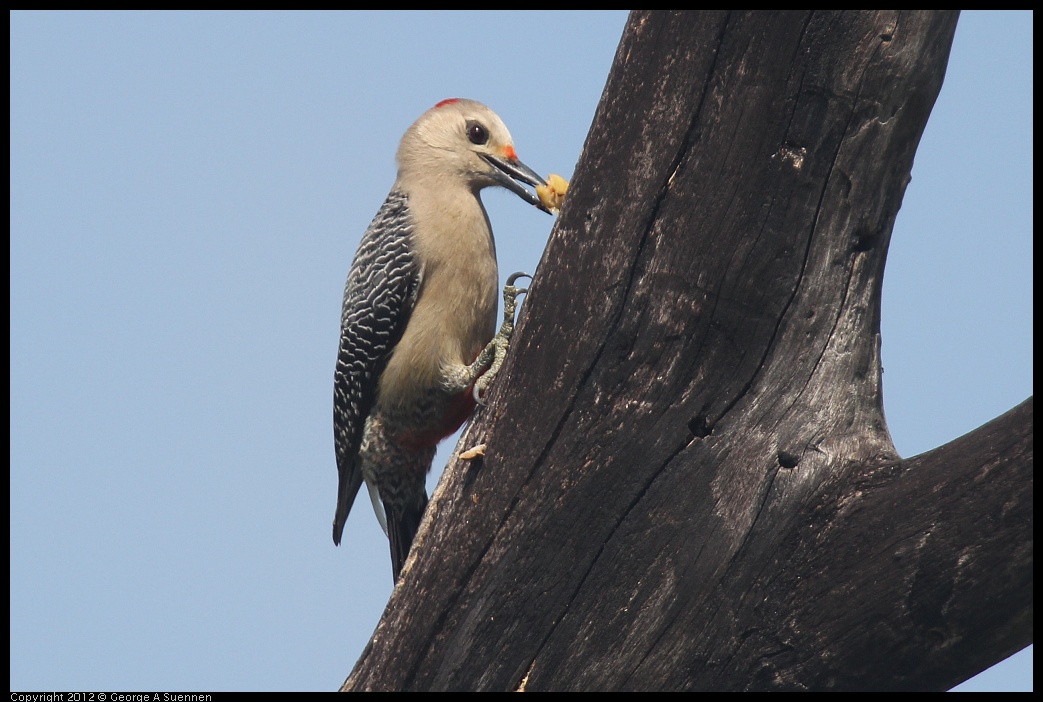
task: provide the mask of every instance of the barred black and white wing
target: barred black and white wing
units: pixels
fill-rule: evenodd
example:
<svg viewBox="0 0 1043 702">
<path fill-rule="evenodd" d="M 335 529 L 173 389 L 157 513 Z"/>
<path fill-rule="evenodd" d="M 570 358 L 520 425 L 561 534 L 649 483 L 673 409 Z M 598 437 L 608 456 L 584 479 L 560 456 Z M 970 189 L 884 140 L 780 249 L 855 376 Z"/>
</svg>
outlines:
<svg viewBox="0 0 1043 702">
<path fill-rule="evenodd" d="M 419 287 L 420 273 L 413 246 L 413 226 L 406 195 L 393 189 L 362 238 L 346 282 L 342 313 L 340 345 L 335 372 L 334 401 L 334 434 L 339 481 L 337 506 L 333 526 L 333 541 L 339 545 L 345 523 L 363 479 L 358 455 L 366 420 L 372 409 L 379 379 L 408 322 Z"/>
</svg>

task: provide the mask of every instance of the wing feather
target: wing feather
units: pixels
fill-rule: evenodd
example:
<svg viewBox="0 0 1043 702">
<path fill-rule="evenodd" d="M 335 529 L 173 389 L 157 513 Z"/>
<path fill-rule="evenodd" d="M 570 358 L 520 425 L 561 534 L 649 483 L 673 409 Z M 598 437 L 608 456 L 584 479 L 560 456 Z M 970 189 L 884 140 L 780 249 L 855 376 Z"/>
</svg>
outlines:
<svg viewBox="0 0 1043 702">
<path fill-rule="evenodd" d="M 335 371 L 334 396 L 334 435 L 339 479 L 337 507 L 333 527 L 333 542 L 340 543 L 344 525 L 363 479 L 358 455 L 366 420 L 372 409 L 380 376 L 410 317 L 420 283 L 420 272 L 413 246 L 413 222 L 404 192 L 392 190 L 362 238 L 346 282 L 342 312 L 340 344 Z"/>
</svg>

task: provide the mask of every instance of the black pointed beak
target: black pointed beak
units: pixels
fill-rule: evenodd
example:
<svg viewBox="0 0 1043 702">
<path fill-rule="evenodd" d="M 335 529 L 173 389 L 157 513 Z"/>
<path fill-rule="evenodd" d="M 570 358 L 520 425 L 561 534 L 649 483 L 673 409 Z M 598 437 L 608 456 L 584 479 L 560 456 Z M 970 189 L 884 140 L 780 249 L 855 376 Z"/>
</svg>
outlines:
<svg viewBox="0 0 1043 702">
<path fill-rule="evenodd" d="M 518 181 L 534 186 L 546 185 L 546 180 L 519 160 L 498 157 L 488 154 L 480 154 L 493 168 L 492 176 L 498 184 L 513 192 L 530 204 L 551 215 L 550 209 L 543 205 L 537 196 L 521 185 Z"/>
</svg>

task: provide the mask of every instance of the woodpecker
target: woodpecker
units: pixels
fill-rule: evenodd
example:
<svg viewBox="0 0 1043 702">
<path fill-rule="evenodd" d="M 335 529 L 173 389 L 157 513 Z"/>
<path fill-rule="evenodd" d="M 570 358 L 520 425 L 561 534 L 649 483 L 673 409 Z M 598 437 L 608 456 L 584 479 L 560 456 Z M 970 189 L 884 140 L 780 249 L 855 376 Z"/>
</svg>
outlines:
<svg viewBox="0 0 1043 702">
<path fill-rule="evenodd" d="M 334 434 L 339 483 L 333 530 L 334 544 L 340 544 L 346 519 L 362 483 L 366 483 L 377 517 L 389 538 L 394 581 L 399 577 L 428 501 L 424 482 L 439 442 L 466 422 L 504 355 L 513 320 L 517 273 L 504 289 L 505 313 L 500 332 L 496 334 L 498 271 L 492 230 L 478 191 L 489 186 L 503 186 L 540 210 L 549 211 L 523 184 L 545 187 L 546 181 L 517 158 L 508 128 L 492 110 L 478 102 L 456 98 L 442 101 L 419 117 L 404 134 L 397 152 L 398 174 L 392 189 L 363 236 L 349 272 L 345 288 L 334 387 Z"/>
</svg>

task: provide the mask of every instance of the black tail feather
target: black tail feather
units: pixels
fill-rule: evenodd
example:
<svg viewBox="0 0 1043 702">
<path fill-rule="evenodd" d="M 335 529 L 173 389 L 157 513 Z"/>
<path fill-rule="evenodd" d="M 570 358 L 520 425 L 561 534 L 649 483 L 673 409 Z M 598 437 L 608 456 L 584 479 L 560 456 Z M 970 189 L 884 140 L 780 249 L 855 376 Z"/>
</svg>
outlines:
<svg viewBox="0 0 1043 702">
<path fill-rule="evenodd" d="M 402 511 L 389 509 L 385 504 L 385 512 L 387 519 L 393 574 L 393 578 L 396 583 L 403 567 L 418 529 L 429 499 L 425 492 L 421 490 L 420 495 L 422 499 L 412 505 L 406 505 Z"/>
</svg>

